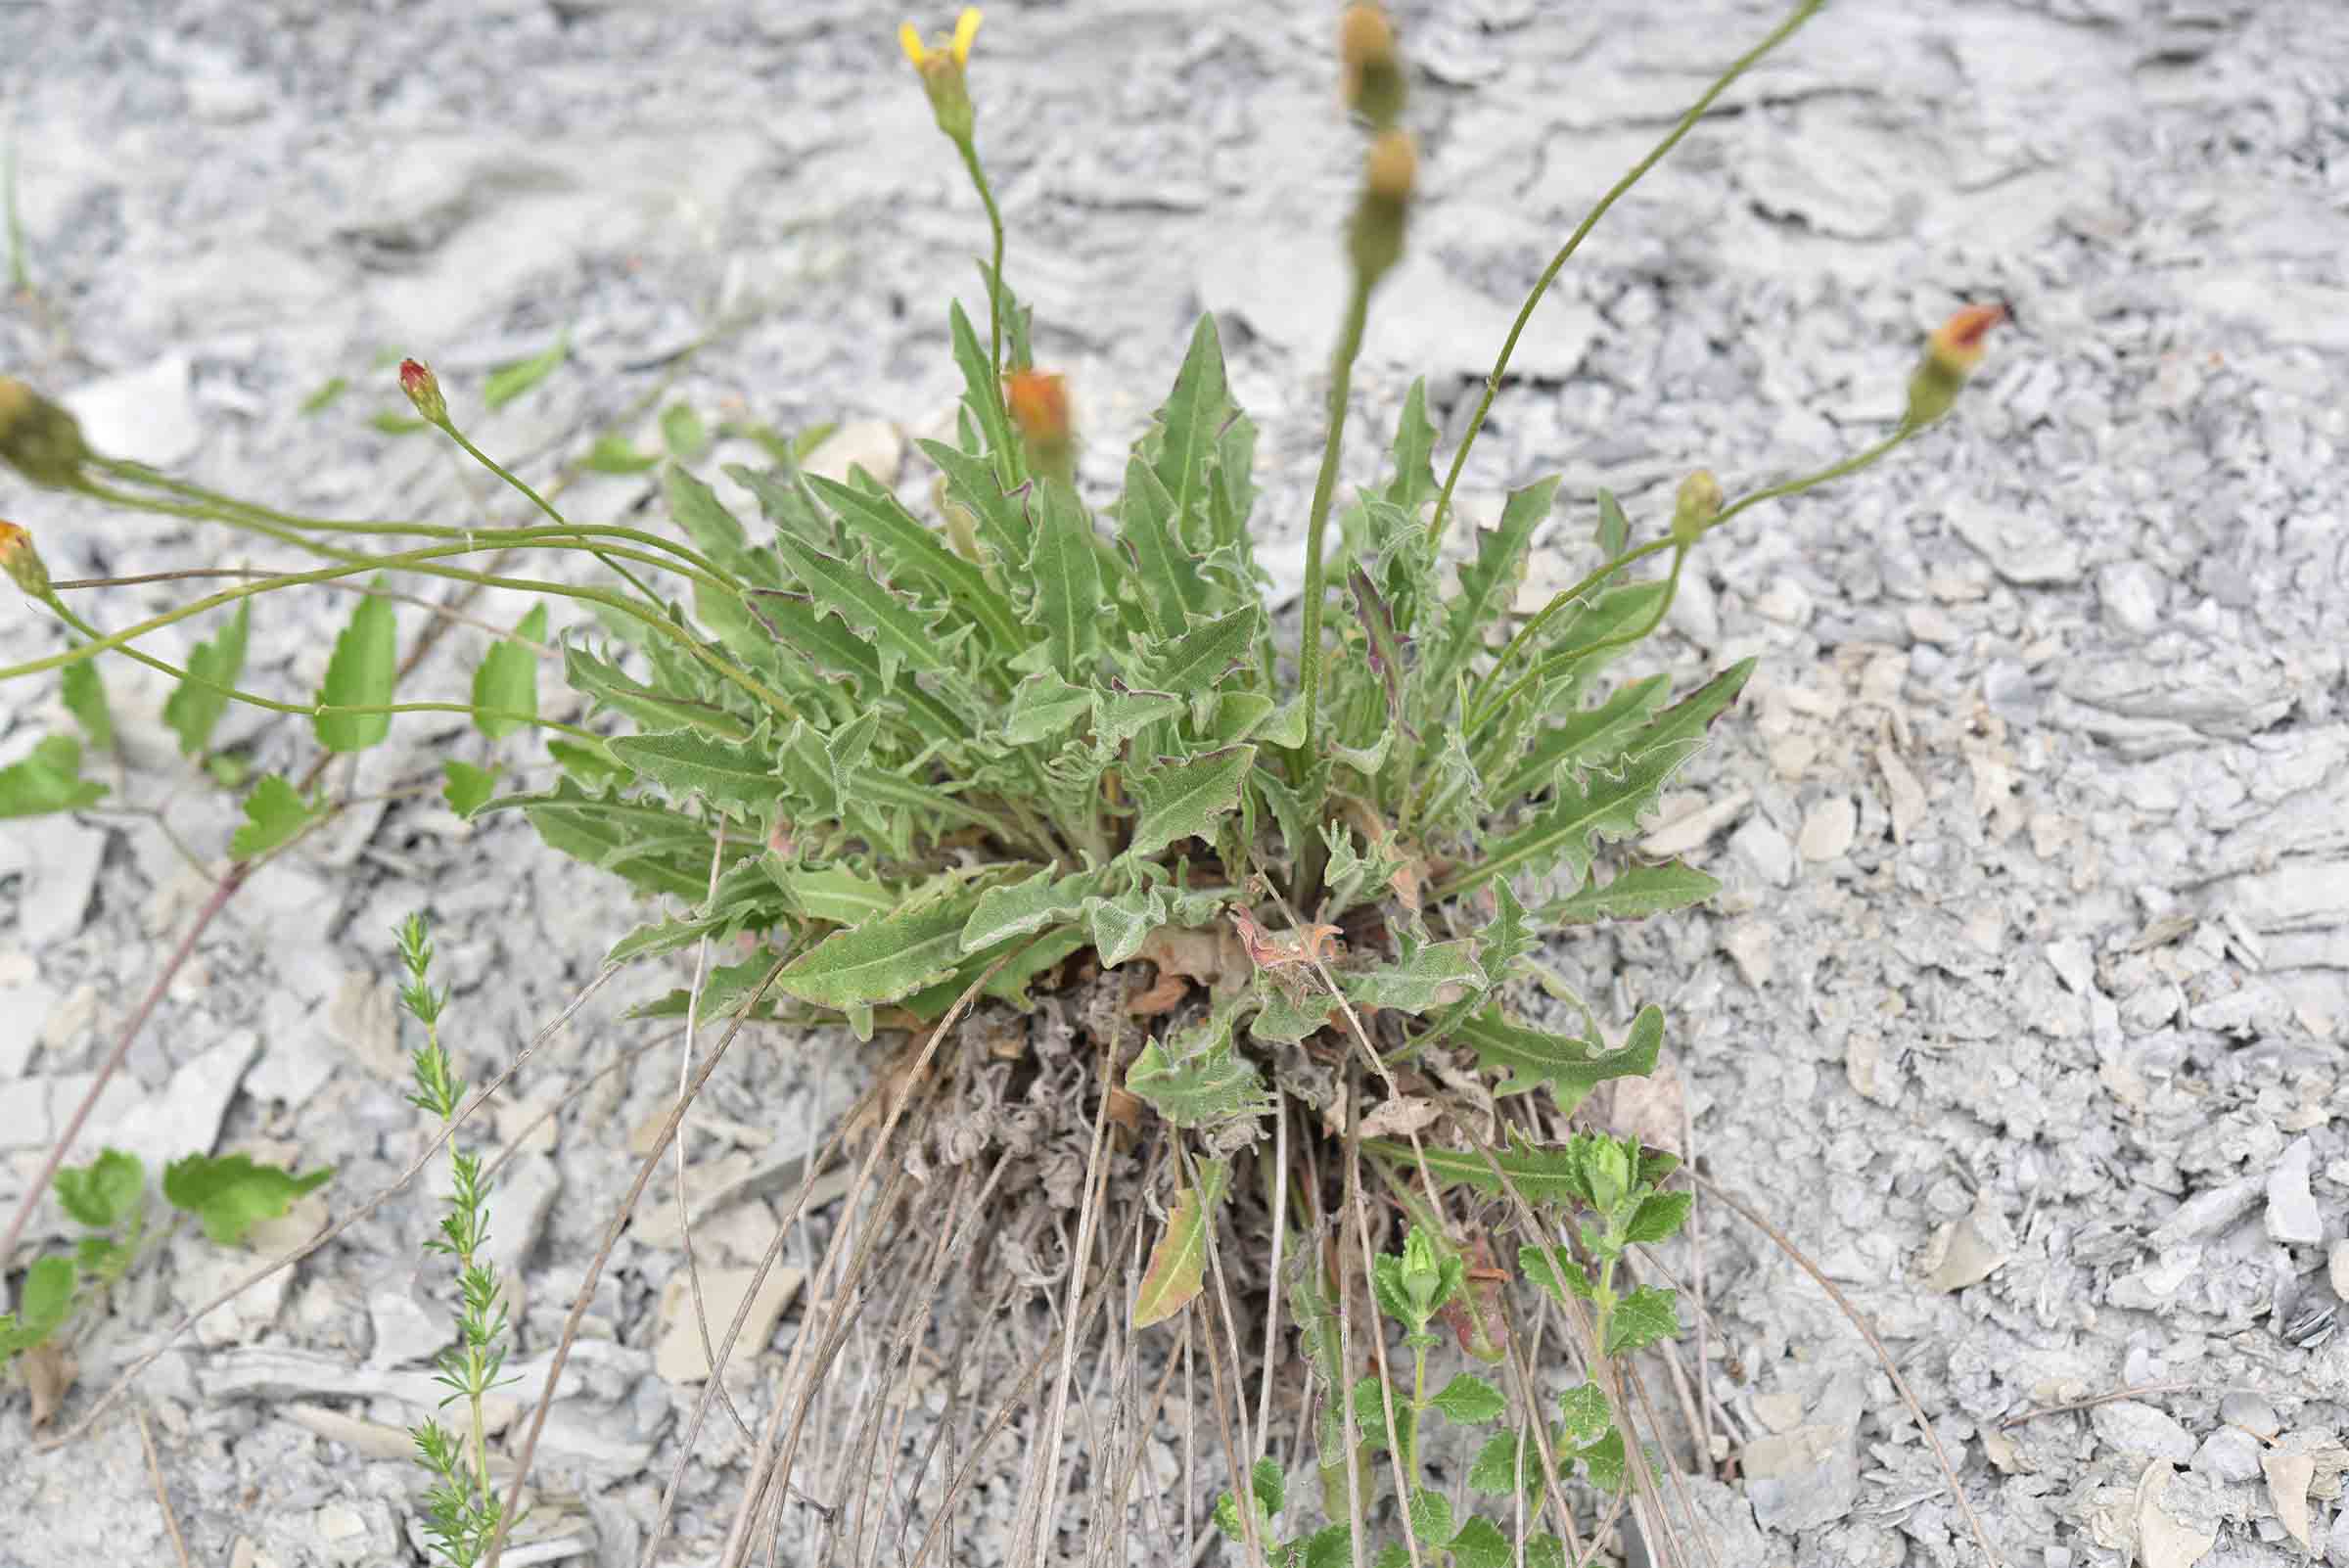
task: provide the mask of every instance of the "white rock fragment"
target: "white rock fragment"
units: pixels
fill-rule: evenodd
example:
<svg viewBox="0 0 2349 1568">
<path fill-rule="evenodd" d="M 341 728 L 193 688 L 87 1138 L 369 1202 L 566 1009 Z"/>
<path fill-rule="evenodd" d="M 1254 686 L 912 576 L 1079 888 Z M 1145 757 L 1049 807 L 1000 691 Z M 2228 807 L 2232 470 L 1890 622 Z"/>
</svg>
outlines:
<svg viewBox="0 0 2349 1568">
<path fill-rule="evenodd" d="M 2318 1463 L 2314 1453 L 2271 1452 L 2261 1454 L 2261 1468 L 2265 1477 L 2271 1506 L 2287 1533 L 2305 1549 L 2314 1545 L 2309 1496 Z"/>
<path fill-rule="evenodd" d="M 159 1176 L 166 1164 L 190 1154 L 211 1154 L 229 1106 L 246 1072 L 260 1049 L 256 1033 L 242 1029 L 179 1066 L 161 1091 L 142 1100 L 106 1126 L 94 1115 L 76 1145 L 92 1154 L 105 1145 L 121 1147 L 139 1156 Z"/>
<path fill-rule="evenodd" d="M 1795 868 L 1794 849 L 1780 831 L 1765 817 L 1757 815 L 1748 819 L 1731 837 L 1728 850 L 1767 883 L 1780 887 L 1791 885 Z"/>
<path fill-rule="evenodd" d="M 2179 1464 L 2189 1462 L 2198 1445 L 2179 1422 L 2153 1406 L 2135 1400 L 2118 1400 L 2092 1407 L 2090 1413 L 2092 1425 L 2102 1443 L 2125 1453 L 2148 1455 Z"/>
<path fill-rule="evenodd" d="M 0 849 L 0 876 L 15 871 L 23 877 L 14 904 L 17 918 L 16 940 L 33 952 L 76 935 L 82 928 L 106 847 L 107 834 L 62 817 L 42 823 L 38 832 L 17 832 Z"/>
<path fill-rule="evenodd" d="M 162 468 L 174 467 L 194 456 L 202 444 L 203 429 L 192 392 L 192 361 L 184 354 L 168 354 L 141 368 L 92 381 L 65 394 L 60 401 L 77 418 L 89 446 L 108 457 L 128 459 Z"/>
<path fill-rule="evenodd" d="M 2138 559 L 2105 565 L 2097 574 L 2097 591 L 2106 617 L 2128 633 L 2142 638 L 2157 630 L 2168 590 L 2167 580 L 2151 566 Z"/>
<path fill-rule="evenodd" d="M 1889 744 L 1880 744 L 1875 751 L 1875 759 L 1884 777 L 1887 790 L 1887 802 L 1896 842 L 1906 845 L 1926 812 L 1928 802 L 1923 788 Z"/>
<path fill-rule="evenodd" d="M 1819 863 L 1834 860 L 1849 852 L 1856 838 L 1858 818 L 1857 805 L 1848 795 L 1835 794 L 1816 802 L 1808 811 L 1798 837 L 1797 848 L 1804 861 Z"/>
<path fill-rule="evenodd" d="M 1980 553 L 2003 578 L 2022 586 L 2075 581 L 2082 570 L 2082 551 L 2078 542 L 2051 520 L 2011 511 L 1967 499 L 1954 501 L 1947 515 L 1954 530 Z"/>
<path fill-rule="evenodd" d="M 1815 1528 L 1845 1516 L 1858 1499 L 1859 1471 L 1849 1427 L 1812 1424 L 1753 1441 L 1742 1450 L 1741 1464 L 1754 1512 L 1764 1531 L 1791 1532 Z"/>
<path fill-rule="evenodd" d="M 2247 1433 L 2230 1424 L 2214 1432 L 2197 1448 L 2189 1466 L 2196 1472 L 2230 1484 L 2242 1484 L 2257 1478 L 2261 1472 L 2261 1453 L 2258 1442 Z"/>
<path fill-rule="evenodd" d="M 2349 1302 L 2349 1238 L 2334 1241 L 2328 1255 L 2328 1277 L 2335 1295 L 2344 1302 Z"/>
<path fill-rule="evenodd" d="M 1652 857 L 1662 858 L 1688 853 L 1704 843 L 1744 810 L 1752 799 L 1750 791 L 1739 787 L 1712 806 L 1698 807 L 1663 822 L 1640 841 L 1641 853 Z"/>
<path fill-rule="evenodd" d="M 900 474 L 905 448 L 904 437 L 895 425 L 883 420 L 853 420 L 839 427 L 810 452 L 803 466 L 805 473 L 846 484 L 852 468 L 859 467 L 886 487 L 894 487 Z"/>
<path fill-rule="evenodd" d="M 2322 1218 L 2310 1187 L 2310 1172 L 2313 1149 L 2309 1138 L 2304 1135 L 2288 1145 L 2271 1172 L 2266 1186 L 2266 1231 L 2271 1240 L 2287 1245 L 2317 1245 L 2324 1239 Z"/>
<path fill-rule="evenodd" d="M 746 1296 L 751 1296 L 751 1309 L 729 1358 L 729 1367 L 737 1370 L 754 1360 L 769 1341 L 784 1311 L 799 1292 L 803 1277 L 800 1269 L 780 1266 L 769 1268 L 755 1296 L 750 1295 L 756 1268 L 705 1268 L 700 1270 L 711 1348 L 723 1345 L 728 1328 Z M 690 1275 L 682 1266 L 672 1270 L 661 1300 L 654 1352 L 655 1372 L 673 1386 L 705 1382 L 710 1371 L 693 1304 Z"/>
<path fill-rule="evenodd" d="M 2158 1459 L 2146 1467 L 2138 1487 L 2135 1516 L 2137 1555 L 2145 1568 L 2192 1568 L 2217 1543 L 2216 1521 L 2200 1518 L 2201 1508 L 2191 1506 L 2200 1499 L 2188 1496 L 2185 1485 L 2173 1486 L 2177 1474 L 2169 1462 Z M 2183 1495 L 2173 1499 L 2169 1495 L 2174 1491 Z M 2194 1517 L 2184 1516 L 2190 1506 Z"/>
</svg>

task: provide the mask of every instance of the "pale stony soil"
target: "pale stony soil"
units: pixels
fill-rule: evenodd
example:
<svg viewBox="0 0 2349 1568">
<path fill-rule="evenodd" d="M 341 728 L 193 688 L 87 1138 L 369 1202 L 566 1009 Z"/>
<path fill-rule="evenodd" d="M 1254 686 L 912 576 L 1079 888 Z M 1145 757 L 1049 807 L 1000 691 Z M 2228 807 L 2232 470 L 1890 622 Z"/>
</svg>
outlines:
<svg viewBox="0 0 2349 1568">
<path fill-rule="evenodd" d="M 1619 208 L 1550 298 L 1471 474 L 1474 502 L 1562 466 L 1568 498 L 1536 583 L 1579 576 L 1598 484 L 1655 527 L 1680 474 L 1706 463 L 1735 489 L 1834 458 L 1884 430 L 1920 334 L 1962 299 L 2007 298 L 2019 315 L 1950 427 L 1879 470 L 1708 539 L 1650 665 L 1688 679 L 1751 653 L 1762 667 L 1658 829 L 1732 886 L 1715 908 L 1559 945 L 1554 962 L 1617 1017 L 1662 1002 L 1702 1165 L 1778 1221 L 1875 1322 L 2009 1560 L 2026 1565 L 2349 1562 L 2345 1198 L 2349 1193 L 2349 521 L 2341 501 L 2349 300 L 2349 12 L 2327 0 L 1968 0 L 1833 7 Z M 875 415 L 926 430 L 950 404 L 943 295 L 974 296 L 979 215 L 890 38 L 898 13 L 847 4 L 23 0 L 0 5 L 0 76 L 37 298 L 0 310 L 0 365 L 69 398 L 102 446 L 307 510 L 455 519 L 496 500 L 438 447 L 366 427 L 396 400 L 381 351 L 423 353 L 458 388 L 568 328 L 571 365 L 473 434 L 543 477 L 716 321 L 740 328 L 694 358 L 682 393 L 782 427 Z M 1293 541 L 1310 476 L 1353 138 L 1336 114 L 1319 8 L 1083 3 L 990 7 L 974 78 L 1041 358 L 1071 374 L 1101 479 L 1159 400 L 1198 309 L 1220 312 L 1238 396 L 1265 429 L 1262 520 Z M 392 924 L 414 907 L 436 919 L 458 1048 L 493 1068 L 558 1012 L 635 915 L 616 891 L 507 821 L 470 831 L 428 798 L 362 811 L 255 881 L 206 935 L 100 1111 L 97 1135 L 149 1153 L 231 1145 L 338 1168 L 326 1204 L 375 1191 L 416 1148 L 389 987 Z M 1425 373 L 1453 432 L 1520 292 L 1578 214 L 1773 9 L 1465 0 L 1402 8 L 1426 153 L 1412 254 L 1372 319 L 1350 473 L 1366 476 L 1410 375 Z M 212 1316 L 142 1380 L 173 1505 L 200 1563 L 405 1563 L 417 1472 L 376 1439 L 420 1413 L 446 1299 L 412 1284 L 430 1205 L 403 1197 L 299 1270 Z M 1935 1466 L 1865 1347 L 1814 1285 L 1718 1207 L 1703 1211 L 1712 1362 L 1741 1478 L 1705 1504 L 1719 1562 L 1856 1565 L 1973 1561 Z M 14 1196 L 207 890 L 149 817 L 97 814 L 0 834 L 0 1204 Z M 693 1398 L 655 1348 L 674 1233 L 643 1226 L 622 1243 L 541 1458 L 576 1497 L 576 1549 L 632 1563 Z M 664 1055 L 585 1095 L 510 1169 L 497 1244 L 526 1279 L 525 1362 L 549 1345 L 674 1064 Z M 49 1568 L 169 1560 L 132 1424 L 29 1457 L 24 1401 L 0 1403 L 0 1565 Z M 784 1165 L 864 1084 L 865 1062 L 830 1037 L 765 1043 L 720 1072 L 692 1157 L 723 1179 Z M 262 545 L 64 502 L 0 475 L 0 514 L 33 528 L 60 577 L 278 558 Z M 174 762 L 156 682 L 114 665 L 131 801 L 216 856 L 238 808 Z M 79 1350 L 89 1388 L 244 1265 L 181 1237 Z M 504 1137 L 646 1035 L 618 1011 L 666 982 L 638 978 L 590 1002 L 519 1082 Z M 251 682 L 306 691 L 346 603 L 275 597 L 255 616 Z M 668 1561 L 709 1561 L 739 1484 L 739 1442 L 701 1445 Z M 482 743 L 420 718 L 337 782 L 381 791 Z M 0 686 L 0 762 L 65 721 L 51 681 Z M 763 1247 L 772 1212 L 755 1199 L 704 1231 L 722 1268 Z M 295 728 L 240 712 L 225 726 L 270 767 L 307 760 Z M 462 630 L 412 683 L 415 696 L 459 692 L 483 634 Z M 85 613 L 116 625 L 184 596 L 169 584 L 88 596 Z M 578 516 L 631 513 L 649 483 L 599 479 L 570 492 Z M 44 623 L 0 614 L 0 662 L 51 651 Z M 2002 1427 L 2024 1410 L 2142 1385 L 2140 1398 Z M 314 417 L 297 406 L 336 374 L 357 388 Z M 1000 1526 L 981 1521 L 963 1561 L 998 1560 Z"/>
</svg>

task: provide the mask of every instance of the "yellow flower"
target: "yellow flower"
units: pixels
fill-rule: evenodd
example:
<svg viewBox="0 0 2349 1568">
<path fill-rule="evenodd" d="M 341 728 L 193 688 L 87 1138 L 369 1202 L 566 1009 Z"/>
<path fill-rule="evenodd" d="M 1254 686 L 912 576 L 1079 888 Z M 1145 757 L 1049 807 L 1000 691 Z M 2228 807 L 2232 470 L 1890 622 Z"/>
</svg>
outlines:
<svg viewBox="0 0 2349 1568">
<path fill-rule="evenodd" d="M 910 21 L 901 25 L 899 36 L 901 45 L 911 64 L 919 70 L 927 71 L 932 69 L 931 62 L 950 54 L 953 66 L 958 69 L 966 67 L 972 42 L 981 23 L 982 14 L 977 7 L 966 7 L 959 15 L 950 42 L 934 49 L 926 47 L 919 29 Z"/>
<path fill-rule="evenodd" d="M 916 25 L 909 22 L 900 25 L 899 40 L 906 56 L 920 75 L 941 130 L 957 143 L 967 143 L 972 135 L 975 117 L 964 77 L 972 41 L 981 23 L 981 12 L 975 7 L 961 11 L 950 40 L 927 45 Z"/>
</svg>

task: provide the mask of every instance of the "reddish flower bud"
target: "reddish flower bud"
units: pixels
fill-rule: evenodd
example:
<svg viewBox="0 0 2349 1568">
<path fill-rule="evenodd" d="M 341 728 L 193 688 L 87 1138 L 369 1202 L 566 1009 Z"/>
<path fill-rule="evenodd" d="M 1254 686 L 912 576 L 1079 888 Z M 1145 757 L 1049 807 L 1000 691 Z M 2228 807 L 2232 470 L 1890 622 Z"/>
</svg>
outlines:
<svg viewBox="0 0 2349 1568">
<path fill-rule="evenodd" d="M 0 520 L 0 566 L 26 596 L 38 600 L 47 600 L 51 592 L 50 577 L 27 530 Z"/>
<path fill-rule="evenodd" d="M 434 373 L 420 361 L 408 357 L 401 362 L 398 373 L 401 388 L 422 418 L 437 426 L 446 426 L 448 419 L 446 403 Z"/>
<path fill-rule="evenodd" d="M 2011 318 L 2004 303 L 1964 306 L 1929 336 L 1925 354 L 1910 384 L 1905 425 L 1913 429 L 1934 422 L 1948 411 L 1965 381 L 1986 354 L 1985 337 L 1992 328 Z"/>
</svg>

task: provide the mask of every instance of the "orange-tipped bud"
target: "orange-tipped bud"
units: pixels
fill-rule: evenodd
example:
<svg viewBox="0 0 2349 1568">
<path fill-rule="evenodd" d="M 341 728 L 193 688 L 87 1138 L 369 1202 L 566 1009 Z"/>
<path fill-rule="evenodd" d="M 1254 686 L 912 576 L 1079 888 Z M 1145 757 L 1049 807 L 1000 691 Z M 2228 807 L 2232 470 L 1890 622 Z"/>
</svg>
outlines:
<svg viewBox="0 0 2349 1568">
<path fill-rule="evenodd" d="M 28 530 L 11 523 L 0 521 L 0 566 L 26 596 L 38 600 L 47 600 L 51 593 L 50 577 Z"/>
<path fill-rule="evenodd" d="M 1341 16 L 1338 47 L 1343 70 L 1343 94 L 1347 107 L 1380 129 L 1391 128 L 1401 116 L 1405 95 L 1405 78 L 1392 27 L 1382 7 L 1371 0 L 1357 0 Z"/>
<path fill-rule="evenodd" d="M 1408 133 L 1391 128 L 1374 139 L 1367 156 L 1363 196 L 1357 208 L 1350 237 L 1351 256 L 1366 287 L 1373 286 L 1399 260 L 1404 249 L 1408 211 L 1416 181 L 1417 163 L 1415 145 Z"/>
<path fill-rule="evenodd" d="M 1690 474 L 1678 487 L 1672 532 L 1676 543 L 1684 548 L 1695 543 L 1721 511 L 1724 501 L 1723 487 L 1711 470 L 1699 469 Z"/>
<path fill-rule="evenodd" d="M 1030 371 L 1013 372 L 1004 378 L 1006 405 L 1028 450 L 1032 469 L 1040 474 L 1066 482 L 1073 478 L 1075 440 L 1064 376 Z"/>
<path fill-rule="evenodd" d="M 901 24 L 898 40 L 909 61 L 920 75 L 941 131 L 959 143 L 969 141 L 975 126 L 975 112 L 968 94 L 965 73 L 972 44 L 983 18 L 979 9 L 967 6 L 960 14 L 950 38 L 927 44 L 918 28 L 910 22 Z"/>
<path fill-rule="evenodd" d="M 1925 355 L 1911 380 L 1905 424 L 1913 428 L 1932 423 L 1948 412 L 1964 382 L 1986 354 L 1986 336 L 1992 328 L 2010 319 L 2010 312 L 2004 303 L 1970 305 L 1958 310 L 1929 336 Z"/>
<path fill-rule="evenodd" d="M 446 426 L 448 422 L 446 402 L 434 373 L 420 361 L 408 357 L 401 362 L 398 372 L 400 386 L 421 418 L 436 426 Z"/>
</svg>

